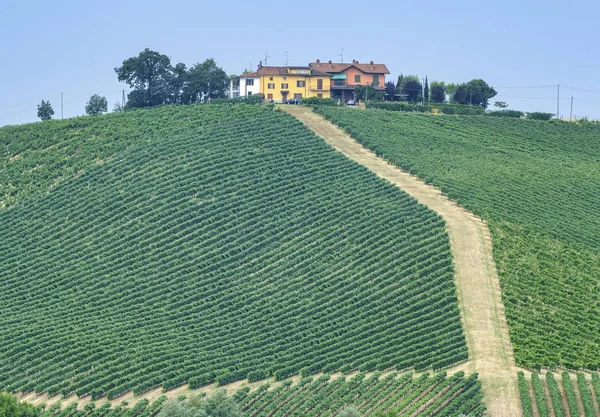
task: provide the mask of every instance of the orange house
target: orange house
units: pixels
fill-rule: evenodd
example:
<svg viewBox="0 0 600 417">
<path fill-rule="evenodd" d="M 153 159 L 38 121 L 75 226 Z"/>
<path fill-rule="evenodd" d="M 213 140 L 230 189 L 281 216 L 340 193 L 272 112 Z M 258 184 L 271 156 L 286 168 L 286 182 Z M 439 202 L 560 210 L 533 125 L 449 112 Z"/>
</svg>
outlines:
<svg viewBox="0 0 600 417">
<path fill-rule="evenodd" d="M 334 63 L 330 61 L 323 63 L 318 58 L 316 62 L 310 63 L 309 66 L 317 70 L 331 74 L 332 76 L 330 89 L 332 98 L 340 99 L 344 102 L 348 100 L 354 99 L 354 88 L 359 85 L 366 86 L 371 86 L 376 89 L 381 90 L 385 90 L 385 75 L 390 73 L 385 64 L 376 64 L 372 61 L 362 64 L 354 59 L 351 63 Z"/>
</svg>

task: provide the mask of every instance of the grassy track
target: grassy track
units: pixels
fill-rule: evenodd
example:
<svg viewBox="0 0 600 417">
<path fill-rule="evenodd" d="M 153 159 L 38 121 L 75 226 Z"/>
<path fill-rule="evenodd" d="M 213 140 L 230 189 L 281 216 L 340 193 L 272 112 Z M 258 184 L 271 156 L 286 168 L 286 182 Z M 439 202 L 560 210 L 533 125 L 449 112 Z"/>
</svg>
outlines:
<svg viewBox="0 0 600 417">
<path fill-rule="evenodd" d="M 492 258 L 490 237 L 485 223 L 446 198 L 435 188 L 391 165 L 363 147 L 338 128 L 306 108 L 285 106 L 284 109 L 301 120 L 336 149 L 351 159 L 364 165 L 381 177 L 404 190 L 424 204 L 439 213 L 445 220 L 450 237 L 456 270 L 455 281 L 458 287 L 462 318 L 467 335 L 471 371 L 479 373 L 482 384 L 486 405 L 491 414 L 496 416 L 515 416 L 519 411 L 514 365 L 499 289 L 498 279 Z"/>
</svg>

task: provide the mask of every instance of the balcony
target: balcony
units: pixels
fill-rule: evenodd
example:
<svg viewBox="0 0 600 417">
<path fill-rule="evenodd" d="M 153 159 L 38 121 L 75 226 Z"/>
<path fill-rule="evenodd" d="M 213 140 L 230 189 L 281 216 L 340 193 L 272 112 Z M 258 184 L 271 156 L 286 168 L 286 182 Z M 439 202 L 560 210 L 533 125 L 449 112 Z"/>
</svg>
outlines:
<svg viewBox="0 0 600 417">
<path fill-rule="evenodd" d="M 328 87 L 324 86 L 318 87 L 320 86 L 315 86 L 311 85 L 310 88 L 311 91 L 328 91 L 331 89 Z"/>
<path fill-rule="evenodd" d="M 357 84 L 350 84 L 350 83 L 335 81 L 337 82 L 332 83 L 331 85 L 331 89 L 348 90 L 353 90 L 358 86 L 367 86 L 364 84 L 359 83 Z M 382 83 L 372 83 L 370 86 L 378 90 L 382 90 L 386 88 L 385 87 Z"/>
</svg>

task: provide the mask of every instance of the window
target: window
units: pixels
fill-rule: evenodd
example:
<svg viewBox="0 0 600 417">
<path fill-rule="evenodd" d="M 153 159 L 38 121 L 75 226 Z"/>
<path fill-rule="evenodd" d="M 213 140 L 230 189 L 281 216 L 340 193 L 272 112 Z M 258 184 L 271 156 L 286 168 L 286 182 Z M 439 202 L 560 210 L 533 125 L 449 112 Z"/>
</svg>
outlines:
<svg viewBox="0 0 600 417">
<path fill-rule="evenodd" d="M 284 75 L 283 80 L 287 80 L 287 76 L 286 78 Z"/>
<path fill-rule="evenodd" d="M 275 89 L 275 83 L 268 83 L 268 89 Z"/>
<path fill-rule="evenodd" d="M 232 82 L 232 87 L 233 89 L 237 89 L 239 88 L 240 80 L 238 79 L 233 79 Z"/>
<path fill-rule="evenodd" d="M 288 88 L 288 83 L 283 83 L 282 82 L 281 87 L 283 90 L 287 90 Z"/>
<path fill-rule="evenodd" d="M 323 79 L 317 79 L 317 89 L 321 90 L 322 88 L 323 90 Z"/>
<path fill-rule="evenodd" d="M 302 94 L 300 93 L 294 93 L 294 99 L 302 99 Z"/>
<path fill-rule="evenodd" d="M 356 83 L 360 83 L 361 81 L 361 76 L 358 74 L 354 76 L 354 80 Z"/>
<path fill-rule="evenodd" d="M 378 86 L 379 82 L 379 75 L 373 75 L 373 86 Z"/>
<path fill-rule="evenodd" d="M 233 98 L 238 98 L 240 95 L 241 94 L 237 91 L 236 91 L 234 92 L 233 93 Z"/>
<path fill-rule="evenodd" d="M 320 94 L 317 94 L 318 99 L 319 98 L 323 98 L 323 94 L 322 93 L 318 93 Z"/>
<path fill-rule="evenodd" d="M 254 84 L 254 79 L 246 79 L 246 85 L 249 86 L 253 86 Z"/>
<path fill-rule="evenodd" d="M 269 100 L 273 100 L 273 95 L 274 94 L 270 93 L 268 94 L 267 95 L 267 99 Z"/>
<path fill-rule="evenodd" d="M 305 80 L 298 80 L 297 83 L 297 87 L 305 87 Z"/>
<path fill-rule="evenodd" d="M 269 80 L 272 81 L 273 81 L 273 77 L 270 77 Z"/>
<path fill-rule="evenodd" d="M 247 96 L 249 96 L 253 95 L 252 94 L 251 90 L 250 92 L 249 90 L 247 94 L 249 95 Z"/>
</svg>

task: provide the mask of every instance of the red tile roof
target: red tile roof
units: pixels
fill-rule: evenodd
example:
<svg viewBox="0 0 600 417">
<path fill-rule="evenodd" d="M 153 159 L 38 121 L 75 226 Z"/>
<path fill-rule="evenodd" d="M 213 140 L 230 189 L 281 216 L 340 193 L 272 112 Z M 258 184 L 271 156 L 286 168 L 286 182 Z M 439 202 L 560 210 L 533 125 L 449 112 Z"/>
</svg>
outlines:
<svg viewBox="0 0 600 417">
<path fill-rule="evenodd" d="M 259 67 L 258 71 L 241 75 L 240 78 L 253 78 L 261 76 L 293 76 L 297 75 L 299 76 L 308 74 L 291 74 L 287 69 L 303 69 L 311 71 L 311 76 L 330 76 L 329 73 L 320 71 L 315 69 L 308 66 L 263 66 Z"/>
<path fill-rule="evenodd" d="M 353 66 L 358 69 L 364 73 L 375 74 L 391 74 L 385 64 L 365 63 L 360 63 L 355 61 L 352 63 L 340 63 L 318 62 L 314 62 L 309 64 L 312 68 L 330 73 L 340 73 Z"/>
</svg>

